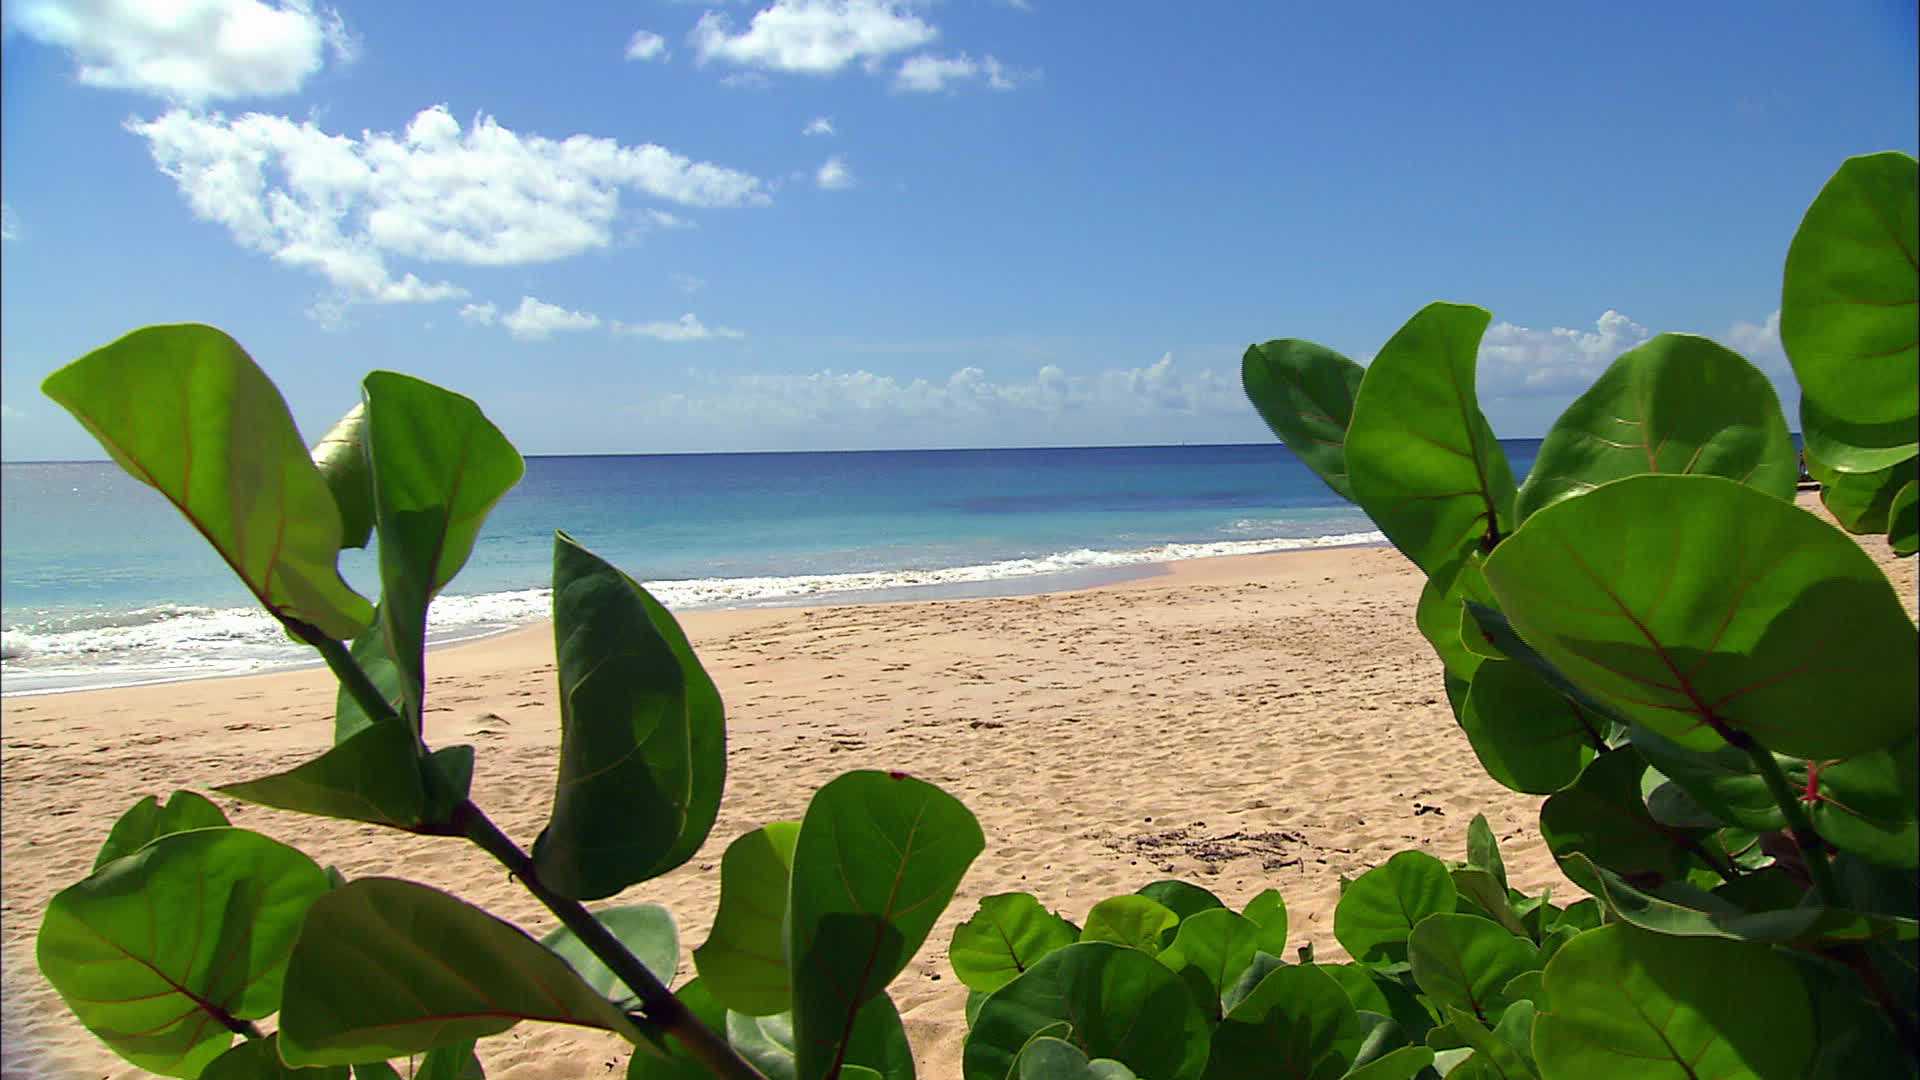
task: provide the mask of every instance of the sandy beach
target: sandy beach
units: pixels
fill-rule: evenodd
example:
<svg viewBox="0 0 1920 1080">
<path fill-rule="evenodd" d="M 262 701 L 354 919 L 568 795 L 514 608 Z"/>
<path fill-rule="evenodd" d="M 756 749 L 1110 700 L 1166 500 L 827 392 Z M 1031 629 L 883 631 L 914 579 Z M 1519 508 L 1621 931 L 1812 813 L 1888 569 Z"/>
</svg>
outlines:
<svg viewBox="0 0 1920 1080">
<path fill-rule="evenodd" d="M 1182 562 L 1155 576 L 1077 592 L 967 600 L 685 614 L 681 620 L 727 701 L 730 738 L 728 797 L 709 843 L 687 866 L 618 898 L 663 902 L 677 914 L 684 953 L 705 939 L 718 893 L 718 857 L 732 838 L 766 821 L 800 816 L 813 789 L 850 768 L 900 769 L 945 787 L 980 817 L 988 844 L 925 947 L 892 987 L 926 1079 L 957 1079 L 965 994 L 945 961 L 950 933 L 985 894 L 1024 889 L 1076 920 L 1097 900 L 1169 876 L 1197 881 L 1237 906 L 1267 886 L 1282 889 L 1291 910 L 1292 945 L 1340 956 L 1330 925 L 1339 882 L 1410 846 L 1459 859 L 1473 813 L 1488 815 L 1517 888 L 1572 895 L 1536 834 L 1538 798 L 1510 793 L 1484 776 L 1440 693 L 1440 666 L 1412 623 L 1421 575 L 1393 549 L 1357 548 Z M 6 700 L 0 761 L 6 1075 L 118 1077 L 142 1075 L 92 1041 L 38 975 L 32 950 L 42 911 L 54 892 L 85 875 L 110 823 L 138 797 L 261 775 L 311 758 L 330 741 L 333 682 L 324 669 Z M 550 627 L 537 626 L 432 654 L 427 737 L 434 746 L 471 742 L 479 749 L 473 798 L 524 847 L 544 823 L 552 793 L 557 727 Z M 397 874 L 452 891 L 539 935 L 555 921 L 484 854 L 469 845 L 267 810 L 220 798 L 234 822 L 291 843 L 351 876 Z M 624 1044 L 578 1029 L 525 1025 L 481 1044 L 489 1076 L 507 1080 L 608 1076 L 624 1068 Z M 1896 562 L 1868 542 L 1912 610 L 1916 562 Z"/>
</svg>

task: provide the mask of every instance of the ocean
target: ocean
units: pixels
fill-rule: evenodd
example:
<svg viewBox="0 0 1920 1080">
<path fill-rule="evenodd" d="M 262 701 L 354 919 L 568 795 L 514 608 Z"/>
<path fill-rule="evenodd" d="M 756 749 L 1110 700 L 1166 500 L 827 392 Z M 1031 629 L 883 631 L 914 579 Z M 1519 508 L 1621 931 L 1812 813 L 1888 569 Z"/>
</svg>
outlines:
<svg viewBox="0 0 1920 1080">
<path fill-rule="evenodd" d="M 1366 517 L 1330 491 L 1281 444 L 1207 446 L 529 457 L 524 480 L 495 507 L 464 571 L 430 610 L 430 641 L 444 643 L 493 633 L 547 617 L 553 531 L 560 528 L 637 579 L 674 610 L 1040 592 L 1150 571 L 1151 564 L 1179 559 L 1382 542 Z M 310 650 L 289 641 L 188 523 L 161 496 L 104 462 L 0 465 L 0 693 L 11 695 L 245 673 L 314 662 Z M 377 568 L 368 550 L 342 553 L 342 574 L 370 600 L 378 595 Z M 1505 440 L 1517 476 L 1531 465 L 1539 440 Z"/>
</svg>

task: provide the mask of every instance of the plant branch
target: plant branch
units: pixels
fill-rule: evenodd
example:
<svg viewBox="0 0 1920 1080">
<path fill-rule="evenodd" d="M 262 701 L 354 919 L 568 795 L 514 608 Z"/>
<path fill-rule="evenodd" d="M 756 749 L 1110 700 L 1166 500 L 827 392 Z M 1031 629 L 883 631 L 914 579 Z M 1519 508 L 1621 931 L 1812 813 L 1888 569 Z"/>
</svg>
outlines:
<svg viewBox="0 0 1920 1080">
<path fill-rule="evenodd" d="M 1804 859 L 1815 889 L 1825 904 L 1834 907 L 1842 907 L 1842 895 L 1829 863 L 1826 844 L 1814 830 L 1797 795 L 1790 789 L 1783 772 L 1771 752 L 1749 736 L 1732 743 L 1746 753 L 1764 780 L 1770 793 L 1781 810 Z"/>
<path fill-rule="evenodd" d="M 723 1037 L 709 1030 L 602 924 L 579 901 L 554 893 L 541 881 L 535 862 L 468 799 L 456 805 L 452 817 L 457 829 L 501 863 L 639 997 L 644 1017 L 670 1034 L 686 1052 L 716 1076 L 733 1080 L 765 1080 L 762 1074 L 736 1053 Z"/>
<path fill-rule="evenodd" d="M 354 659 L 345 644 L 298 620 L 283 618 L 283 622 L 291 632 L 319 652 L 340 683 L 368 715 L 376 721 L 399 721 L 399 715 Z"/>
</svg>

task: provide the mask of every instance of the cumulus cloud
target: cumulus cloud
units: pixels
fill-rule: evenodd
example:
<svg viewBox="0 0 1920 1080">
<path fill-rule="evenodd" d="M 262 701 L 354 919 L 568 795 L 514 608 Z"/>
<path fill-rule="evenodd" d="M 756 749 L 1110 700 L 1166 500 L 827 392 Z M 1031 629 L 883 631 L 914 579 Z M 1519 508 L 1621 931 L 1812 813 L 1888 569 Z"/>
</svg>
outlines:
<svg viewBox="0 0 1920 1080">
<path fill-rule="evenodd" d="M 802 129 L 802 134 L 806 136 L 831 136 L 837 134 L 830 118 L 822 116 L 813 119 Z"/>
<path fill-rule="evenodd" d="M 515 338 L 521 340 L 542 340 L 557 332 L 576 332 L 590 330 L 600 325 L 600 319 L 591 313 L 569 310 L 557 305 L 541 301 L 531 296 L 523 296 L 518 308 L 499 317 L 499 323 Z M 486 322 L 491 322 L 491 305 L 484 305 L 490 310 Z"/>
<path fill-rule="evenodd" d="M 907 58 L 897 72 L 893 84 L 895 90 L 906 92 L 935 93 L 955 88 L 962 83 L 972 82 L 983 78 L 990 89 L 1004 91 L 1015 89 L 1020 83 L 1035 77 L 1034 73 L 1019 71 L 1009 67 L 990 54 L 977 61 L 965 53 L 945 57 L 923 53 Z"/>
<path fill-rule="evenodd" d="M 146 139 L 155 162 L 178 186 L 196 217 L 227 227 L 239 244 L 324 277 L 349 301 L 420 302 L 462 297 L 466 291 L 448 282 L 427 283 L 411 272 L 396 275 L 388 264 L 394 257 L 471 266 L 521 265 L 565 258 L 608 245 L 626 191 L 690 207 L 764 206 L 769 200 L 764 183 L 747 173 L 685 158 L 655 144 L 624 146 L 611 139 L 577 135 L 558 140 L 514 132 L 483 113 L 465 130 L 443 106 L 420 111 L 401 133 L 364 131 L 359 138 L 323 132 L 313 123 L 253 112 L 233 120 L 176 109 L 150 121 L 130 120 L 128 129 Z"/>
<path fill-rule="evenodd" d="M 192 106 L 215 100 L 286 95 L 297 91 L 329 60 L 352 62 L 358 44 L 336 11 L 301 0 L 177 0 L 162 4 L 125 0 L 24 0 L 9 11 L 7 19 L 30 37 L 67 50 L 76 64 L 78 81 L 88 85 L 141 92 Z"/>
<path fill-rule="evenodd" d="M 816 184 L 823 190 L 843 190 L 853 187 L 856 179 L 842 155 L 835 155 L 830 157 L 820 166 L 815 175 Z"/>
<path fill-rule="evenodd" d="M 498 312 L 496 306 L 490 302 L 477 304 L 471 303 L 463 305 L 457 314 L 464 321 L 477 325 L 490 326 L 496 322 Z"/>
<path fill-rule="evenodd" d="M 612 326 L 613 333 L 649 337 L 669 343 L 680 343 L 716 339 L 738 339 L 746 337 L 743 331 L 727 327 L 707 327 L 692 313 L 685 313 L 677 320 L 630 324 L 615 322 Z"/>
<path fill-rule="evenodd" d="M 1652 331 L 1611 308 L 1600 316 L 1592 329 L 1555 327 L 1543 331 L 1500 321 L 1491 326 L 1482 339 L 1479 357 L 1480 379 L 1509 393 L 1553 393 L 1585 387 L 1621 353 L 1650 339 Z"/>
<path fill-rule="evenodd" d="M 908 4 L 892 0 L 779 0 L 754 15 L 745 29 L 737 31 L 729 14 L 711 11 L 703 15 L 688 36 L 699 64 L 717 61 L 762 70 L 821 75 L 834 73 L 855 62 L 873 62 L 929 43 L 939 35 L 937 29 L 911 12 Z"/>
<path fill-rule="evenodd" d="M 643 61 L 664 60 L 669 57 L 664 36 L 645 30 L 637 30 L 630 39 L 625 52 L 626 59 Z"/>
</svg>

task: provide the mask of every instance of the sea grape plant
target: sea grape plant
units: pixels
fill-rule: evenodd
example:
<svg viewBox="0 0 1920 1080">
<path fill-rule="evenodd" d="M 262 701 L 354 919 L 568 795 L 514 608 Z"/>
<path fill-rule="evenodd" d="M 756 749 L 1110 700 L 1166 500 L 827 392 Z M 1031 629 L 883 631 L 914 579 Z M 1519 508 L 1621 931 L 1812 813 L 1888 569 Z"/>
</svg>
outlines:
<svg viewBox="0 0 1920 1080">
<path fill-rule="evenodd" d="M 82 1023 L 125 1059 L 149 1071 L 180 1077 L 396 1077 L 392 1060 L 420 1058 L 418 1076 L 475 1076 L 475 1042 L 529 1020 L 608 1030 L 634 1045 L 628 1076 L 641 1080 L 688 1075 L 911 1078 L 912 1060 L 886 987 L 917 951 L 984 842 L 973 815 L 937 787 L 898 773 L 849 772 L 816 791 L 801 822 L 772 823 L 730 848 L 720 922 L 695 957 L 696 975 L 675 987 L 681 954 L 673 916 L 655 904 L 586 907 L 681 866 L 704 844 L 718 813 L 726 766 L 723 702 L 672 615 L 638 583 L 564 534 L 555 534 L 553 584 L 560 750 L 551 818 L 527 852 L 470 799 L 474 749 L 427 744 L 427 607 L 467 562 L 489 510 L 522 476 L 522 458 L 471 400 L 408 376 L 376 371 L 362 382 L 362 401 L 308 453 L 276 388 L 236 341 L 208 326 L 143 328 L 53 373 L 44 389 L 87 427 L 123 468 L 173 501 L 293 639 L 314 647 L 340 682 L 331 745 L 301 766 L 214 789 L 259 805 L 473 842 L 497 858 L 562 924 L 542 939 L 430 885 L 385 876 L 347 880 L 294 848 L 231 823 L 217 805 L 190 791 L 140 800 L 113 828 L 90 875 L 51 900 L 37 940 L 39 967 Z M 376 540 L 381 594 L 372 605 L 339 576 L 339 551 Z"/>
</svg>

